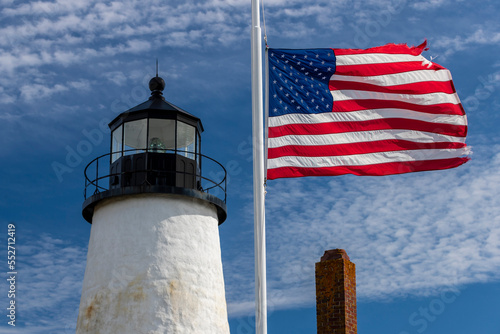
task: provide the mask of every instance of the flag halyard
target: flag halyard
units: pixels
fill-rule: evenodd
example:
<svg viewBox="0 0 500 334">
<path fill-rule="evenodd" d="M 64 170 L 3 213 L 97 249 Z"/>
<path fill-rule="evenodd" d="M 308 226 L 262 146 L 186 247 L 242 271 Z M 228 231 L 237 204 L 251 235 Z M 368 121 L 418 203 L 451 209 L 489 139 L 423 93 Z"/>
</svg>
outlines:
<svg viewBox="0 0 500 334">
<path fill-rule="evenodd" d="M 269 71 L 268 167 L 267 179 L 289 177 L 340 175 L 344 174 L 367 175 L 384 175 L 451 168 L 456 167 L 468 161 L 468 148 L 465 143 L 467 131 L 467 119 L 453 84 L 450 72 L 445 68 L 424 58 L 421 54 L 426 47 L 425 43 L 416 47 L 392 44 L 364 50 L 338 49 L 319 49 L 297 50 L 269 49 L 268 53 Z"/>
</svg>

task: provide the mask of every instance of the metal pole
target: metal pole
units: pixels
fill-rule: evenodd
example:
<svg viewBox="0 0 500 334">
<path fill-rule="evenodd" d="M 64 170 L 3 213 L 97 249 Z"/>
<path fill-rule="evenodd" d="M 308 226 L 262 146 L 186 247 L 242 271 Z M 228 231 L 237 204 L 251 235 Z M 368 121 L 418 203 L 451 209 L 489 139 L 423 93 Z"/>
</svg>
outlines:
<svg viewBox="0 0 500 334">
<path fill-rule="evenodd" d="M 256 334 L 267 334 L 267 303 L 266 280 L 266 255 L 265 232 L 264 183 L 264 165 L 263 142 L 264 138 L 263 119 L 263 95 L 262 72 L 262 46 L 260 20 L 260 0 L 252 0 L 252 22 L 251 45 L 251 54 L 252 64 L 251 68 L 252 78 L 252 103 L 253 169 L 254 209 L 254 230 L 255 264 L 256 326 Z"/>
</svg>

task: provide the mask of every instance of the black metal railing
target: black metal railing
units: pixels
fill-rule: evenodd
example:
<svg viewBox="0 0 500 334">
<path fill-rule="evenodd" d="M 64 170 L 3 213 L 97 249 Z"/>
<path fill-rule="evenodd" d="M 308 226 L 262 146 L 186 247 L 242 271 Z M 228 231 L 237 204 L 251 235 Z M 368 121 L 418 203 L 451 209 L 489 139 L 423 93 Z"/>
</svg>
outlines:
<svg viewBox="0 0 500 334">
<path fill-rule="evenodd" d="M 227 173 L 225 168 L 217 161 L 209 157 L 199 153 L 176 150 L 162 150 L 162 153 L 149 149 L 134 149 L 123 151 L 123 156 L 120 156 L 116 161 L 125 157 L 140 153 L 168 154 L 192 157 L 198 167 L 194 172 L 190 172 L 180 171 L 176 169 L 166 169 L 150 168 L 148 165 L 148 159 L 145 159 L 145 167 L 128 171 L 119 171 L 111 174 L 112 158 L 115 153 L 108 153 L 100 156 L 91 161 L 85 168 L 84 172 L 85 178 L 84 199 L 102 192 L 110 190 L 116 178 L 121 179 L 126 176 L 130 177 L 133 173 L 135 177 L 140 176 L 142 185 L 156 185 L 151 180 L 153 175 L 155 179 L 160 179 L 170 176 L 176 177 L 180 175 L 194 178 L 198 181 L 195 189 L 207 193 L 211 194 L 226 202 Z M 203 166 L 203 173 L 200 167 Z"/>
</svg>

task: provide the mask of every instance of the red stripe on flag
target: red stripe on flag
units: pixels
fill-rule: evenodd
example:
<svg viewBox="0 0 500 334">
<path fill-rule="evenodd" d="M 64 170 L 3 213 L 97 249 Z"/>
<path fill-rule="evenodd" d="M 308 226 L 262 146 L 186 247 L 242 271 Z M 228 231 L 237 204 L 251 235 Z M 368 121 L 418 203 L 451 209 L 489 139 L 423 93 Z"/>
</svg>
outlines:
<svg viewBox="0 0 500 334">
<path fill-rule="evenodd" d="M 439 92 L 450 94 L 455 93 L 454 87 L 448 82 L 430 81 L 406 84 L 389 86 L 380 86 L 371 84 L 356 82 L 343 81 L 331 80 L 329 83 L 329 90 L 358 90 L 376 92 L 398 94 L 425 94 Z"/>
<path fill-rule="evenodd" d="M 384 100 L 368 99 L 363 100 L 354 100 L 334 101 L 333 106 L 331 111 L 336 112 L 346 112 L 362 110 L 380 109 L 391 108 L 396 109 L 411 110 L 419 112 L 434 114 L 459 115 L 466 115 L 461 104 L 457 104 L 447 103 L 431 105 L 421 105 L 409 103 L 408 102 Z"/>
<path fill-rule="evenodd" d="M 400 140 L 381 140 L 383 141 L 361 142 L 345 144 L 337 144 L 318 146 L 313 146 L 291 145 L 273 148 L 268 148 L 268 159 L 272 159 L 287 156 L 321 157 L 324 156 L 340 156 L 360 154 L 375 153 L 389 151 L 418 150 L 425 149 L 459 149 L 466 146 L 464 143 L 452 142 L 419 143 L 410 141 Z"/>
<path fill-rule="evenodd" d="M 336 56 L 337 55 L 341 55 L 364 54 L 378 53 L 393 54 L 402 54 L 419 55 L 426 49 L 427 41 L 425 41 L 418 46 L 414 46 L 410 47 L 405 44 L 389 44 L 382 46 L 374 47 L 366 49 L 340 49 L 332 48 Z"/>
<path fill-rule="evenodd" d="M 348 174 L 352 174 L 362 176 L 379 176 L 404 173 L 446 169 L 458 167 L 471 159 L 466 157 L 464 158 L 457 158 L 434 160 L 403 162 L 384 163 L 374 165 L 352 166 L 318 167 L 312 168 L 290 167 L 283 167 L 267 170 L 267 179 L 287 178 L 309 176 L 334 176 Z"/>
<path fill-rule="evenodd" d="M 429 132 L 459 137 L 465 137 L 467 133 L 467 126 L 438 123 L 433 123 L 417 120 L 398 118 L 387 118 L 381 119 L 351 122 L 337 122 L 309 124 L 291 124 L 269 128 L 268 137 L 272 138 L 290 135 L 308 135 L 312 133 L 318 135 L 350 132 L 371 131 L 393 129 L 398 129 L 418 131 Z"/>
<path fill-rule="evenodd" d="M 393 74 L 402 73 L 419 70 L 428 70 L 433 71 L 442 70 L 446 70 L 445 68 L 437 64 L 433 63 L 430 66 L 426 64 L 423 67 L 422 62 L 401 62 L 397 63 L 375 64 L 347 65 L 337 65 L 335 70 L 335 74 L 341 75 L 362 76 L 373 76 L 389 74 Z"/>
</svg>

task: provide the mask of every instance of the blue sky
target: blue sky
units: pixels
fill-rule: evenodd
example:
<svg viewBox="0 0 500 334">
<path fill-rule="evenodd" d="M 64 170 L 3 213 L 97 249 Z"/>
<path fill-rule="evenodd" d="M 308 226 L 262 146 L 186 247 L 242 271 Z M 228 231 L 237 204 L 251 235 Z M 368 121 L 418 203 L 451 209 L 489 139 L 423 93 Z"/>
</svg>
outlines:
<svg viewBox="0 0 500 334">
<path fill-rule="evenodd" d="M 0 241 L 6 245 L 8 223 L 16 224 L 18 325 L 12 330 L 1 311 L 0 333 L 74 333 L 91 226 L 81 216 L 84 183 L 83 170 L 88 162 L 109 150 L 109 131 L 103 126 L 121 112 L 148 99 L 147 81 L 155 74 L 155 58 L 159 59 L 161 76 L 166 80 L 165 99 L 203 119 L 203 152 L 229 167 L 228 220 L 219 228 L 231 330 L 235 334 L 254 333 L 254 288 L 251 135 L 250 47 L 250 0 L 135 1 L 107 2 L 88 0 L 24 1 L 0 0 L 0 178 Z M 423 54 L 449 69 L 469 119 L 468 143 L 474 151 L 471 161 L 457 169 L 383 177 L 358 177 L 350 176 L 277 180 L 269 182 L 267 200 L 269 333 L 315 333 L 314 265 L 326 249 L 345 248 L 357 268 L 359 333 L 379 334 L 448 333 L 499 334 L 500 264 L 500 138 L 497 127 L 500 120 L 500 24 L 498 20 L 500 4 L 492 0 L 415 0 L 265 0 L 265 15 L 269 46 L 277 48 L 363 48 L 391 43 L 417 45 L 427 39 L 430 50 Z M 8 301 L 6 280 L 0 280 L 0 309 L 6 309 Z M 63 172 L 54 169 L 54 165 L 66 167 Z M 5 259 L 0 267 L 6 277 Z"/>
</svg>

